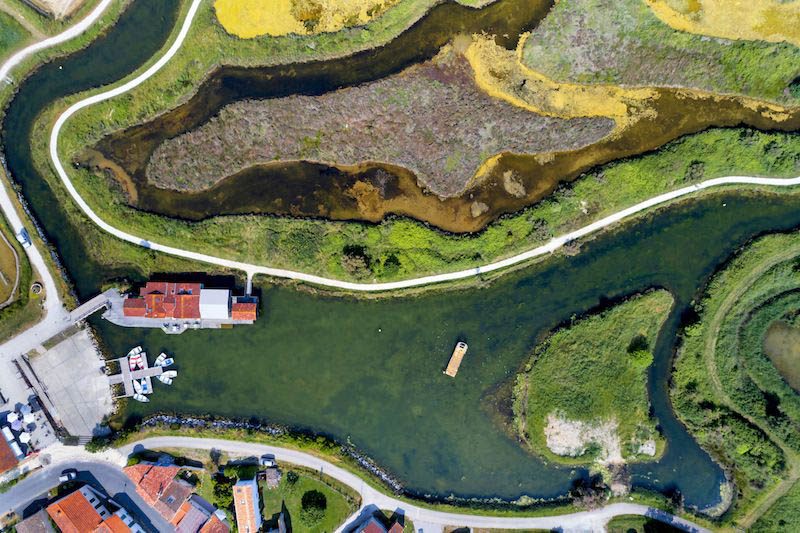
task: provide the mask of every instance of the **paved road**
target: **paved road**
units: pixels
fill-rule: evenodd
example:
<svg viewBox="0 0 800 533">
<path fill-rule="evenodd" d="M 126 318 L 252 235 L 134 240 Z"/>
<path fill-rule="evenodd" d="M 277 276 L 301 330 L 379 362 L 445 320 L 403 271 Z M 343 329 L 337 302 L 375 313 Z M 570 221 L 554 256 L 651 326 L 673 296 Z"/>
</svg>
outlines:
<svg viewBox="0 0 800 533">
<path fill-rule="evenodd" d="M 63 306 L 55 280 L 38 248 L 33 245 L 24 249 L 28 259 L 36 271 L 45 289 L 44 311 L 45 315 L 39 323 L 10 340 L 0 345 L 0 388 L 5 396 L 16 402 L 27 400 L 26 388 L 23 382 L 16 377 L 16 371 L 10 364 L 11 359 L 28 352 L 46 340 L 69 326 L 69 314 Z M 102 0 L 90 14 L 60 34 L 37 42 L 14 54 L 0 66 L 0 83 L 11 75 L 13 69 L 23 61 L 36 52 L 57 45 L 80 35 L 102 15 L 113 0 Z M 25 227 L 13 200 L 7 182 L 0 185 L 0 206 L 15 234 Z M 32 234 L 30 224 L 27 231 Z"/>
<path fill-rule="evenodd" d="M 295 450 L 259 444 L 218 439 L 182 437 L 154 437 L 124 447 L 119 450 L 125 457 L 139 449 L 173 448 L 214 449 L 236 454 L 259 456 L 266 453 L 274 454 L 279 461 L 284 461 L 320 471 L 349 486 L 361 494 L 362 508 L 370 506 L 388 510 L 402 509 L 412 521 L 442 526 L 451 525 L 480 528 L 527 529 L 541 528 L 545 529 L 562 528 L 566 531 L 604 531 L 605 524 L 615 516 L 626 514 L 647 515 L 688 531 L 704 532 L 709 531 L 686 520 L 643 505 L 623 503 L 610 505 L 597 510 L 556 516 L 514 518 L 447 513 L 423 508 L 382 493 L 366 483 L 358 476 L 318 457 Z M 360 509 L 351 519 L 360 514 Z"/>
<path fill-rule="evenodd" d="M 46 496 L 49 490 L 59 485 L 58 477 L 65 468 L 74 468 L 78 470 L 78 480 L 87 483 L 116 500 L 134 514 L 135 518 L 145 529 L 155 532 L 166 532 L 174 530 L 164 519 L 137 494 L 129 479 L 116 464 L 93 459 L 59 463 L 34 473 L 10 489 L 7 493 L 0 495 L 0 514 L 11 510 L 26 516 L 39 509 L 46 501 Z"/>
</svg>

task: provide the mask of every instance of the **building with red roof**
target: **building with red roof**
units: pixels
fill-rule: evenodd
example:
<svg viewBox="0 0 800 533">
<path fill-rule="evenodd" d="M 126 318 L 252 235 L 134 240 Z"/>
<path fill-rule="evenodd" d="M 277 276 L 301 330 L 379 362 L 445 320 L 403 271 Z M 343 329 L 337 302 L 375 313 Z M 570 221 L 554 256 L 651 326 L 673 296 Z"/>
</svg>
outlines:
<svg viewBox="0 0 800 533">
<path fill-rule="evenodd" d="M 262 522 L 262 518 L 259 499 L 258 486 L 256 480 L 239 480 L 233 487 L 233 497 L 237 524 L 237 528 L 240 533 L 254 533 L 260 530 Z"/>
<path fill-rule="evenodd" d="M 127 512 L 127 511 L 112 500 L 107 500 L 92 488 L 86 485 L 51 504 L 45 509 L 62 533 L 144 533 L 143 530 Z M 120 508 L 112 514 L 109 509 L 109 503 Z"/>
<path fill-rule="evenodd" d="M 122 319 L 126 318 L 153 319 L 160 328 L 164 320 L 181 321 L 186 324 L 202 320 L 240 322 L 250 323 L 256 319 L 257 309 L 257 298 L 248 296 L 232 298 L 229 290 L 204 288 L 201 283 L 150 282 L 140 289 L 138 297 L 126 297 L 122 303 Z M 141 321 L 136 321 L 135 326 L 142 326 Z"/>
<path fill-rule="evenodd" d="M 388 528 L 386 526 L 383 521 L 378 519 L 379 518 L 374 515 L 358 526 L 354 531 L 354 533 L 402 533 L 404 530 L 404 526 L 401 522 L 402 518 L 393 520 Z"/>
<path fill-rule="evenodd" d="M 19 461 L 17 455 L 14 450 L 12 450 L 10 443 L 6 440 L 5 436 L 0 436 L 0 474 L 8 471 L 16 467 Z"/>
</svg>

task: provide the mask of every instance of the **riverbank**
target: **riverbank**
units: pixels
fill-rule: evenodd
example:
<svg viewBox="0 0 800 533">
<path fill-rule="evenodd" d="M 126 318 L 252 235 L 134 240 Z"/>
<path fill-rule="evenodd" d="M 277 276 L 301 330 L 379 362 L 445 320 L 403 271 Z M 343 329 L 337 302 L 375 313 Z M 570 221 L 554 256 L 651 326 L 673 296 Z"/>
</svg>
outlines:
<svg viewBox="0 0 800 533">
<path fill-rule="evenodd" d="M 703 300 L 698 303 L 695 317 L 685 323 L 682 334 L 683 345 L 676 359 L 671 395 L 677 414 L 705 447 L 725 466 L 739 491 L 729 518 L 747 528 L 782 494 L 794 484 L 800 473 L 800 442 L 792 428 L 797 422 L 800 399 L 778 375 L 761 351 L 764 331 L 769 321 L 796 311 L 800 304 L 795 295 L 796 285 L 793 281 L 794 263 L 800 252 L 800 245 L 795 233 L 765 236 L 740 251 L 710 282 Z"/>
</svg>

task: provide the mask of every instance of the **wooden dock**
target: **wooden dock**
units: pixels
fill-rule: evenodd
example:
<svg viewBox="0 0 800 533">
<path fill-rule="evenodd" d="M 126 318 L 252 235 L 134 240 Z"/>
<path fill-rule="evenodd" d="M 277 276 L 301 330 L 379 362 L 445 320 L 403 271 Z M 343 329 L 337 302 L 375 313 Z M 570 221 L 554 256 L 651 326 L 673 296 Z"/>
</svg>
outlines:
<svg viewBox="0 0 800 533">
<path fill-rule="evenodd" d="M 466 343 L 462 342 L 458 342 L 453 352 L 449 362 L 444 372 L 447 375 L 451 377 L 455 377 L 465 354 L 466 354 L 468 347 Z"/>
<path fill-rule="evenodd" d="M 147 394 L 151 394 L 153 390 L 152 385 L 152 378 L 160 375 L 164 372 L 163 367 L 148 367 L 147 357 L 144 358 L 146 368 L 133 371 L 130 370 L 128 356 L 117 359 L 122 373 L 110 376 L 109 380 L 111 385 L 118 384 L 122 384 L 125 392 L 122 397 L 130 397 L 134 395 L 133 380 L 144 380 L 147 385 Z"/>
</svg>

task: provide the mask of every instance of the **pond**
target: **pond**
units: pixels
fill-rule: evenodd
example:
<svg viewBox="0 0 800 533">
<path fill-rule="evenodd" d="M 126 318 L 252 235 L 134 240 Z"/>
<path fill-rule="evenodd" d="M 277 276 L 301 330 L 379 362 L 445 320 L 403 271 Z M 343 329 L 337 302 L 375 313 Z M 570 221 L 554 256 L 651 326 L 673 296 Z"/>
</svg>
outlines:
<svg viewBox="0 0 800 533">
<path fill-rule="evenodd" d="M 764 352 L 770 359 L 786 382 L 796 391 L 800 391 L 800 329 L 781 321 L 771 324 L 765 335 L 763 346 Z"/>
<path fill-rule="evenodd" d="M 509 438 L 493 423 L 487 396 L 512 377 L 541 334 L 566 319 L 608 301 L 656 286 L 668 288 L 678 301 L 657 343 L 650 388 L 653 411 L 669 443 L 661 461 L 633 466 L 635 485 L 661 490 L 679 489 L 689 505 L 703 506 L 716 504 L 722 473 L 673 417 L 666 390 L 678 318 L 714 269 L 737 247 L 763 231 L 792 228 L 800 224 L 800 199 L 787 195 L 739 195 L 728 192 L 673 208 L 595 239 L 576 257 L 560 257 L 507 276 L 485 288 L 431 293 L 418 297 L 370 301 L 314 295 L 282 287 L 262 286 L 262 314 L 256 325 L 224 331 L 198 331 L 170 337 L 158 331 L 120 328 L 95 318 L 94 323 L 104 342 L 118 355 L 137 343 L 153 354 L 165 350 L 176 357 L 180 373 L 172 387 L 159 386 L 150 405 L 128 404 L 127 415 L 143 415 L 156 410 L 261 418 L 323 433 L 359 446 L 418 494 L 514 498 L 524 495 L 547 497 L 563 494 L 583 471 L 546 465 Z M 10 168 L 51 241 L 56 245 L 82 299 L 95 294 L 104 281 L 116 275 L 136 276 L 127 270 L 110 271 L 86 258 L 80 234 L 71 226 L 43 179 L 34 171 L 28 141 L 32 121 L 42 108 L 61 96 L 118 79 L 147 59 L 164 42 L 175 19 L 176 1 L 140 0 L 134 2 L 115 28 L 82 52 L 44 67 L 22 84 L 5 117 L 3 144 Z M 456 339 L 467 339 L 471 349 L 455 380 L 441 375 Z"/>
</svg>

